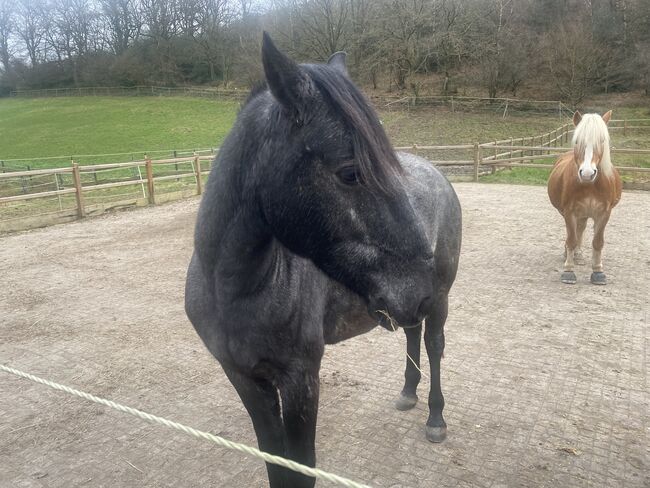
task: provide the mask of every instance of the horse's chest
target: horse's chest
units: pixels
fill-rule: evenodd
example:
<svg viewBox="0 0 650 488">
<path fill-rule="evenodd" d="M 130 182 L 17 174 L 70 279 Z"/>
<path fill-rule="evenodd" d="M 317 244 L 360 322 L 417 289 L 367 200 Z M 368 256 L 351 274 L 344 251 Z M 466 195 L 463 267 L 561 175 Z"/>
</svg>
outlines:
<svg viewBox="0 0 650 488">
<path fill-rule="evenodd" d="M 607 210 L 607 202 L 593 196 L 585 196 L 574 203 L 574 213 L 577 218 L 594 218 L 600 215 Z"/>
<path fill-rule="evenodd" d="M 338 287 L 333 292 L 324 324 L 323 334 L 325 343 L 329 344 L 333 344 L 367 332 L 377 325 L 377 321 L 372 319 L 368 313 L 367 308 L 361 300 L 349 292 Z"/>
</svg>

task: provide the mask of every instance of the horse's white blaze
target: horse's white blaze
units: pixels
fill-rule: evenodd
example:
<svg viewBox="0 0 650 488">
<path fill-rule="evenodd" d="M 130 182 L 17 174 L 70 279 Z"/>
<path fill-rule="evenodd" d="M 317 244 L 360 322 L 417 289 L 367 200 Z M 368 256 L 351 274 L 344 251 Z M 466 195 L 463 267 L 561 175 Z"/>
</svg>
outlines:
<svg viewBox="0 0 650 488">
<path fill-rule="evenodd" d="M 591 181 L 596 171 L 596 165 L 593 160 L 594 152 L 593 146 L 590 144 L 585 147 L 584 157 L 583 161 L 579 169 L 579 174 L 580 178 L 584 181 Z"/>
</svg>

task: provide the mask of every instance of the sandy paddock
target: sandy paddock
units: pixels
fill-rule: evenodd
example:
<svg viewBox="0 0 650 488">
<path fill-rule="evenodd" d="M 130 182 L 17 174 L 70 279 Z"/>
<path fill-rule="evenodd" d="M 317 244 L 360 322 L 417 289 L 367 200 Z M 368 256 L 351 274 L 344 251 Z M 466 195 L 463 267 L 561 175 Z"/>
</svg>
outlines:
<svg viewBox="0 0 650 488">
<path fill-rule="evenodd" d="M 607 228 L 604 261 L 610 283 L 605 288 L 589 285 L 589 266 L 577 267 L 578 285 L 560 284 L 564 228 L 560 217 L 548 202 L 544 188 L 461 183 L 456 185 L 464 211 L 464 238 L 459 276 L 452 291 L 443 376 L 449 439 L 439 446 L 425 441 L 426 405 L 421 401 L 412 412 L 399 413 L 391 405 L 403 382 L 404 334 L 378 330 L 328 349 L 323 364 L 317 448 L 319 467 L 377 487 L 532 487 L 650 487 L 650 422 L 648 300 L 650 293 L 650 193 L 625 192 Z M 248 444 L 255 444 L 250 422 L 232 387 L 193 331 L 183 312 L 183 287 L 198 199 L 124 212 L 0 238 L 0 363 Z M 0 372 L 0 487 L 265 487 L 265 469 L 260 461 Z M 426 400 L 427 380 L 423 380 L 419 397 Z"/>
</svg>

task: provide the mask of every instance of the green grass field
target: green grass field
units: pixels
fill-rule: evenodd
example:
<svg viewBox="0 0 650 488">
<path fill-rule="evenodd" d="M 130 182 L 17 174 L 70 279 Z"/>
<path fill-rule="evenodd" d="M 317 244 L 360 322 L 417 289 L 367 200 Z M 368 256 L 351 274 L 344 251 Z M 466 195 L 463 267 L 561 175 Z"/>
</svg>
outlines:
<svg viewBox="0 0 650 488">
<path fill-rule="evenodd" d="M 71 97 L 67 98 L 0 99 L 0 161 L 16 169 L 68 166 L 71 155 L 81 164 L 125 161 L 142 158 L 144 154 L 159 151 L 158 157 L 170 157 L 172 151 L 216 147 L 220 145 L 234 122 L 239 106 L 239 102 L 167 97 Z M 401 111 L 380 109 L 380 116 L 386 130 L 395 146 L 420 145 L 465 144 L 540 134 L 558 127 L 566 121 L 553 116 L 513 114 L 504 119 L 498 114 L 490 112 L 473 113 L 428 109 Z M 536 184 L 544 184 L 549 171 L 532 169 L 517 169 L 483 177 L 483 181 Z M 619 147 L 650 147 L 650 130 L 640 135 L 632 132 L 623 137 L 621 132 L 612 133 L 613 143 Z M 617 108 L 614 117 L 618 119 L 650 117 L 647 108 Z M 453 153 L 423 153 L 431 159 L 471 159 L 471 155 L 466 151 Z M 125 154 L 96 157 L 83 156 L 114 153 Z M 31 161 L 7 161 L 7 160 L 37 158 Z M 39 159 L 60 155 L 60 159 Z M 650 164 L 641 160 L 640 165 Z"/>
<path fill-rule="evenodd" d="M 34 161 L 31 167 L 59 166 L 68 164 L 70 156 L 113 153 L 135 153 L 135 158 L 141 158 L 145 152 L 164 150 L 206 148 L 218 146 L 223 140 L 233 124 L 239 106 L 238 102 L 218 101 L 186 98 L 76 97 L 65 98 L 13 99 L 0 99 L 0 160 L 62 156 L 68 160 Z M 117 161 L 116 157 L 101 158 L 78 158 L 82 164 Z"/>
</svg>

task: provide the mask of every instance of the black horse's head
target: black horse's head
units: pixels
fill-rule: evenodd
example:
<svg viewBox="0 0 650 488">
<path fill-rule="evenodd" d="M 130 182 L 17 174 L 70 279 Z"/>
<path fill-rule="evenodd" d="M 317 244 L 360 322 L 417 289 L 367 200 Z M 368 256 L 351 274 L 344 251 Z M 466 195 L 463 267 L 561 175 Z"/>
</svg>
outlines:
<svg viewBox="0 0 650 488">
<path fill-rule="evenodd" d="M 433 254 L 423 226 L 417 218 L 402 184 L 402 168 L 376 114 L 346 73 L 344 53 L 334 54 L 326 65 L 298 65 L 277 49 L 266 33 L 263 41 L 262 56 L 267 82 L 273 99 L 267 94 L 267 104 L 256 107 L 264 129 L 263 144 L 258 154 L 260 184 L 256 185 L 264 218 L 274 236 L 291 251 L 309 258 L 328 275 L 367 300 L 370 313 L 380 319 L 384 310 L 401 326 L 417 325 L 428 312 L 433 298 Z"/>
</svg>

